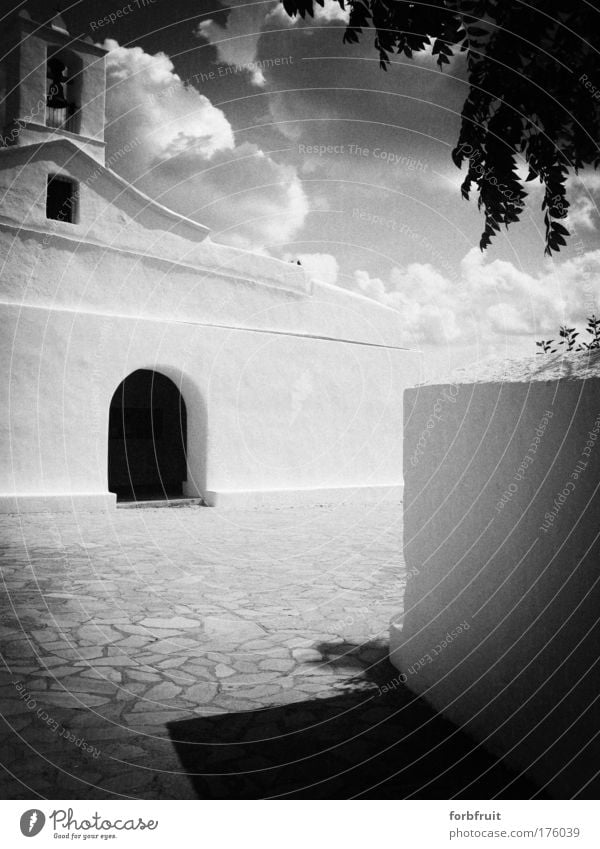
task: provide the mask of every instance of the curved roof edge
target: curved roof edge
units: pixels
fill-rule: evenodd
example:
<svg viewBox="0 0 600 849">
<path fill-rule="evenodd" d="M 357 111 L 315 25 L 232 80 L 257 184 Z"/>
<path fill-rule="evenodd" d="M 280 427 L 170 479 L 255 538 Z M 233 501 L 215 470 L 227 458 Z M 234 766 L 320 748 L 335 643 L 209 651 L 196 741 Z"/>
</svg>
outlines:
<svg viewBox="0 0 600 849">
<path fill-rule="evenodd" d="M 18 145 L 0 148 L 0 158 L 25 151 L 36 154 L 49 149 L 62 149 L 69 152 L 69 160 L 77 160 L 84 163 L 91 173 L 108 179 L 118 186 L 122 195 L 134 199 L 141 208 L 140 222 L 144 224 L 144 212 L 159 214 L 170 223 L 165 229 L 197 243 L 206 241 L 206 245 L 211 245 L 213 250 L 230 257 L 225 263 L 221 257 L 222 266 L 239 272 L 238 264 L 248 259 L 256 264 L 257 260 L 262 266 L 261 278 L 264 273 L 272 282 L 277 281 L 280 287 L 307 294 L 311 293 L 311 284 L 306 271 L 283 260 L 250 250 L 232 246 L 210 239 L 210 228 L 158 202 L 135 187 L 109 167 L 101 164 L 71 139 L 62 137 L 26 145 Z"/>
<path fill-rule="evenodd" d="M 96 172 L 118 184 L 123 194 L 131 197 L 145 209 L 163 216 L 178 225 L 193 231 L 196 241 L 205 239 L 210 232 L 209 228 L 159 203 L 135 187 L 111 169 L 101 164 L 70 139 L 58 138 L 27 145 L 12 146 L 0 148 L 0 157 L 21 154 L 25 152 L 38 153 L 44 150 L 64 148 L 68 148 L 72 154 L 70 159 L 78 159 L 90 167 L 91 171 Z"/>
<path fill-rule="evenodd" d="M 400 314 L 398 310 L 368 296 L 347 288 L 333 284 L 327 283 L 320 281 L 316 278 L 313 278 L 314 285 L 330 291 L 334 294 L 342 294 L 366 304 L 371 308 L 385 312 L 391 316 L 397 316 Z"/>
</svg>

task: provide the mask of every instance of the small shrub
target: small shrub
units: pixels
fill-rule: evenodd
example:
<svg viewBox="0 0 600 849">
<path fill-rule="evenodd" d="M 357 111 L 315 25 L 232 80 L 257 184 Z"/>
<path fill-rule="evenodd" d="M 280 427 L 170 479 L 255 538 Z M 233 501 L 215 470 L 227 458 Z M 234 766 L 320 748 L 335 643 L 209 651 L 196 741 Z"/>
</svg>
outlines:
<svg viewBox="0 0 600 849">
<path fill-rule="evenodd" d="M 538 354 L 547 353 L 556 353 L 559 346 L 566 346 L 566 351 L 583 351 L 600 349 L 600 319 L 593 315 L 587 319 L 586 332 L 592 336 L 591 340 L 587 342 L 585 341 L 576 344 L 577 337 L 580 335 L 575 328 L 569 328 L 565 325 L 560 327 L 559 334 L 561 338 L 556 347 L 553 347 L 554 340 L 543 340 L 535 342 L 535 345 L 543 350 L 537 352 Z"/>
</svg>

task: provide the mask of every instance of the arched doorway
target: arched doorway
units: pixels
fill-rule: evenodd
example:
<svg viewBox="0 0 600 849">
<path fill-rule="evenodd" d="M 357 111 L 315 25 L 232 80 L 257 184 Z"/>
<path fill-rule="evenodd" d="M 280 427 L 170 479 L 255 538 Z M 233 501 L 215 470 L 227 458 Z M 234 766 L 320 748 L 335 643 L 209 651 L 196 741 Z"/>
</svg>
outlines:
<svg viewBox="0 0 600 849">
<path fill-rule="evenodd" d="M 108 490 L 117 494 L 118 500 L 143 500 L 175 497 L 182 495 L 182 485 L 187 477 L 186 451 L 187 417 L 184 400 L 176 385 L 167 376 L 151 370 L 140 369 L 129 375 L 118 387 L 111 401 L 109 419 Z"/>
</svg>

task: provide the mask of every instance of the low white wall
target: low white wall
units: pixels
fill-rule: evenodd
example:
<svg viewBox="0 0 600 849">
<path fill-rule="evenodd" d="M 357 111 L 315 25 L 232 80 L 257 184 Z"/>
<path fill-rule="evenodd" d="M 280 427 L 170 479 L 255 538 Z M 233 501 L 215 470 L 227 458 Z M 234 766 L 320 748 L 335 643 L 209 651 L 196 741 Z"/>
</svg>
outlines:
<svg viewBox="0 0 600 849">
<path fill-rule="evenodd" d="M 405 489 L 404 512 L 405 555 L 408 578 L 403 613 L 391 625 L 391 652 L 401 680 L 517 770 L 525 770 L 552 796 L 566 799 L 581 789 L 582 795 L 597 798 L 600 753 L 600 687 L 600 353 L 542 359 L 505 368 L 503 375 L 410 389 L 405 392 L 404 466 Z"/>
</svg>

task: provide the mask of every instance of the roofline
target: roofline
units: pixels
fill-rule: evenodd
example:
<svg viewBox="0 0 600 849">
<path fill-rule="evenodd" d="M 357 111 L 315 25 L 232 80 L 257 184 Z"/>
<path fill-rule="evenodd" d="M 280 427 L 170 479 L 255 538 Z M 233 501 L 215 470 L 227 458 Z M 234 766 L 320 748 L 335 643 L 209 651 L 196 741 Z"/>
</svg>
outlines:
<svg viewBox="0 0 600 849">
<path fill-rule="evenodd" d="M 136 197 L 145 208 L 152 209 L 177 223 L 192 228 L 203 240 L 209 236 L 211 231 L 209 227 L 183 215 L 160 203 L 133 186 L 113 170 L 101 164 L 72 140 L 64 137 L 26 145 L 16 145 L 4 147 L 0 147 L 0 161 L 3 156 L 9 156 L 19 151 L 33 151 L 37 152 L 49 146 L 68 146 L 73 155 L 77 156 L 86 161 L 94 171 L 102 173 L 111 179 L 120 186 L 124 194 L 128 193 Z M 217 242 L 212 242 L 216 248 L 221 248 L 239 257 L 254 257 L 261 256 L 257 252 Z M 290 266 L 287 261 L 268 256 L 264 258 L 274 265 L 289 272 Z M 372 304 L 377 303 L 370 299 L 366 299 Z M 304 276 L 308 281 L 308 276 L 304 270 Z"/>
<path fill-rule="evenodd" d="M 321 281 L 317 278 L 313 278 L 315 284 L 329 290 L 331 290 L 337 293 L 342 292 L 346 295 L 360 301 L 368 303 L 371 308 L 375 307 L 398 316 L 401 312 L 397 309 L 389 306 L 368 296 L 335 284 L 327 283 Z"/>
<path fill-rule="evenodd" d="M 86 36 L 73 36 L 68 33 L 55 29 L 47 23 L 40 23 L 19 13 L 13 19 L 10 24 L 15 25 L 26 31 L 29 35 L 38 34 L 49 40 L 59 41 L 66 47 L 75 47 L 79 50 L 94 54 L 99 57 L 105 56 L 109 51 L 95 44 L 91 39 L 88 41 Z"/>
<path fill-rule="evenodd" d="M 25 151 L 35 153 L 52 148 L 68 147 L 75 158 L 80 158 L 92 167 L 93 171 L 99 171 L 121 187 L 123 193 L 132 195 L 145 207 L 173 220 L 178 224 L 182 224 L 196 230 L 204 239 L 210 232 L 210 228 L 191 219 L 159 203 L 132 185 L 114 171 L 100 163 L 70 139 L 64 138 L 58 138 L 52 140 L 40 142 L 28 145 L 16 145 L 0 148 L 0 157 L 14 155 L 18 152 Z"/>
<path fill-rule="evenodd" d="M 41 148 L 46 145 L 53 145 L 68 144 L 72 150 L 92 164 L 95 170 L 100 169 L 126 190 L 135 195 L 148 207 L 153 208 L 169 217 L 174 218 L 177 222 L 188 225 L 199 231 L 204 233 L 204 237 L 209 236 L 211 232 L 210 228 L 160 203 L 132 185 L 113 170 L 101 164 L 72 140 L 65 137 L 60 137 L 50 141 L 40 142 L 29 145 L 15 146 L 0 148 L 0 156 L 3 151 L 19 149 Z M 217 242 L 212 243 L 239 256 L 257 257 L 261 255 L 255 251 Z M 268 261 L 289 271 L 289 262 L 275 257 L 267 256 Z M 366 298 L 369 303 L 374 303 L 372 299 Z M 86 137 L 80 137 L 87 141 Z"/>
</svg>

